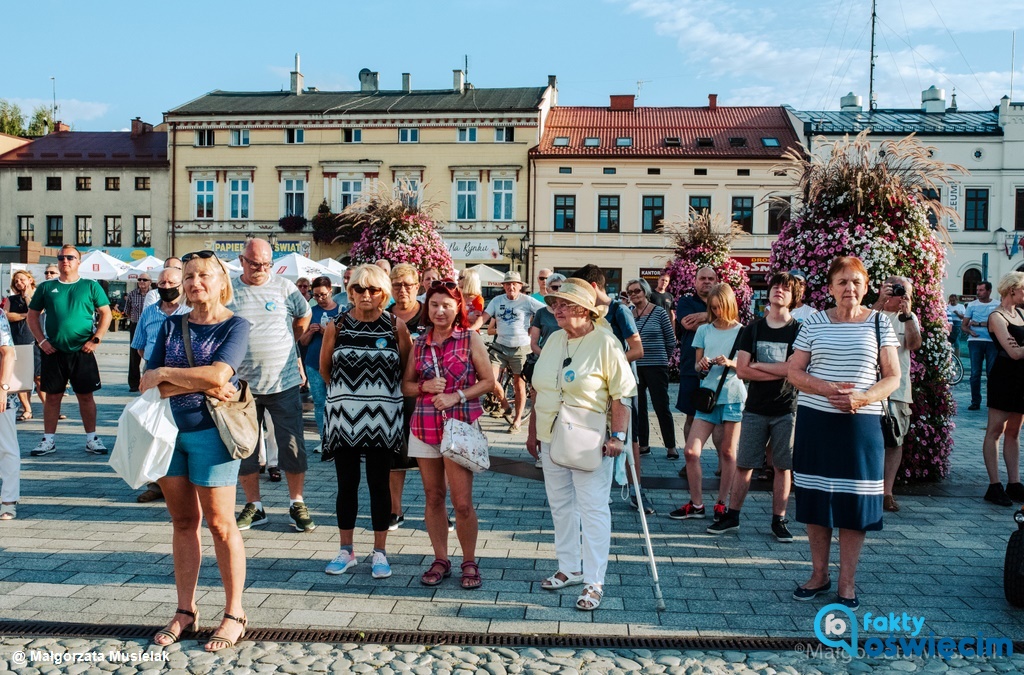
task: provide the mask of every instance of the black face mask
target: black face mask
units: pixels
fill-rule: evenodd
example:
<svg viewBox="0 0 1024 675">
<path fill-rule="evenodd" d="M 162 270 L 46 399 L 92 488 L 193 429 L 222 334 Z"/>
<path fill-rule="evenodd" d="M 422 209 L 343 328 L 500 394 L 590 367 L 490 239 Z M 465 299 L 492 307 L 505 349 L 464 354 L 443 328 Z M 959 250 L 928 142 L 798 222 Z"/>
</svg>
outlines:
<svg viewBox="0 0 1024 675">
<path fill-rule="evenodd" d="M 158 288 L 158 293 L 162 301 L 168 302 L 172 302 L 178 298 L 180 294 L 180 287 L 173 287 L 171 288 Z"/>
</svg>

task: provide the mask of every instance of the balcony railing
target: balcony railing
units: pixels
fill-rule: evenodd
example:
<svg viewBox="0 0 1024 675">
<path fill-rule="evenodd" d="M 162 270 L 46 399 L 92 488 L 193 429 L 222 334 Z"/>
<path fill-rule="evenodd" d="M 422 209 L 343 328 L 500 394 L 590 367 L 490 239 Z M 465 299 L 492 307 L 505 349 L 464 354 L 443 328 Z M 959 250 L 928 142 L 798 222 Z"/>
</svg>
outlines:
<svg viewBox="0 0 1024 675">
<path fill-rule="evenodd" d="M 527 233 L 528 226 L 525 220 L 504 221 L 482 220 L 453 220 L 438 222 L 438 226 L 441 231 L 447 233 L 500 233 L 504 232 L 519 233 Z"/>
<path fill-rule="evenodd" d="M 233 233 L 237 234 L 249 232 L 265 232 L 280 231 L 279 220 L 216 220 L 196 219 L 194 220 L 181 220 L 173 222 L 173 228 L 176 233 Z"/>
</svg>

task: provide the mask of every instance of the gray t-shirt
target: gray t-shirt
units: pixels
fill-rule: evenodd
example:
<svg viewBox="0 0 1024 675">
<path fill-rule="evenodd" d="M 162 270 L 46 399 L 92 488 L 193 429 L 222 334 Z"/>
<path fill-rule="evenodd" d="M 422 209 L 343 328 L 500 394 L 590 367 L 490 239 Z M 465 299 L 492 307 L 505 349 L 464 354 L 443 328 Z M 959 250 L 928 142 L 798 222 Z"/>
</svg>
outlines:
<svg viewBox="0 0 1024 675">
<path fill-rule="evenodd" d="M 503 294 L 492 299 L 484 312 L 496 320 L 497 330 L 496 342 L 508 347 L 530 346 L 529 329 L 534 314 L 546 306 L 545 304 L 529 296 L 521 294 L 514 300 L 510 300 L 507 295 Z"/>
<path fill-rule="evenodd" d="M 306 300 L 292 282 L 282 277 L 272 275 L 265 284 L 258 286 L 247 285 L 240 277 L 233 280 L 234 300 L 226 307 L 250 322 L 249 347 L 237 373 L 239 378 L 247 381 L 254 394 L 273 394 L 301 385 L 301 380 L 292 325 L 294 319 L 311 315 L 311 310 Z"/>
</svg>

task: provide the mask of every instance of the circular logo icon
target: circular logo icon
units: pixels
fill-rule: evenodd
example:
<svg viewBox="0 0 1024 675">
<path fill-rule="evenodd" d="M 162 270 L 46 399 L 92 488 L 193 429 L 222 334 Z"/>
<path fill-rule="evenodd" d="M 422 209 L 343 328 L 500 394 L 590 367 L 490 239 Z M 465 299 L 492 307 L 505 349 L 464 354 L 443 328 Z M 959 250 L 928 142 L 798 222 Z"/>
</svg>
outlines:
<svg viewBox="0 0 1024 675">
<path fill-rule="evenodd" d="M 573 382 L 575 378 L 575 373 L 572 369 L 565 372 L 564 377 L 565 382 Z"/>
<path fill-rule="evenodd" d="M 379 349 L 383 349 L 387 346 L 387 342 L 385 338 L 378 338 L 376 342 L 376 347 Z"/>
<path fill-rule="evenodd" d="M 268 301 L 265 305 L 265 309 L 268 311 L 274 311 L 277 307 L 276 303 L 272 301 Z"/>
</svg>

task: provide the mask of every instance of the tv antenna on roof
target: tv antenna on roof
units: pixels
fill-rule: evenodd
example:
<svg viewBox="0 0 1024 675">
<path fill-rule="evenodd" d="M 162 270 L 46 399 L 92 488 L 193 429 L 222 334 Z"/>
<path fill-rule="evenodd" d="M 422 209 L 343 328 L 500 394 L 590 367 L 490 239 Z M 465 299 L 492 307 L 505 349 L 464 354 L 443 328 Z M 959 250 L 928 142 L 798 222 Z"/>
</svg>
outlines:
<svg viewBox="0 0 1024 675">
<path fill-rule="evenodd" d="M 469 73 L 468 58 L 468 54 L 464 55 L 464 70 L 466 81 L 469 82 Z"/>
<path fill-rule="evenodd" d="M 876 56 L 875 53 L 875 33 L 877 17 L 876 10 L 876 0 L 872 0 L 871 23 L 870 61 L 869 76 L 869 111 L 874 111 L 876 107 L 875 97 L 873 89 L 874 85 L 874 73 Z"/>
<path fill-rule="evenodd" d="M 643 84 L 650 82 L 649 80 L 638 80 L 637 83 L 637 90 L 636 99 L 639 99 L 640 97 L 641 92 Z"/>
<path fill-rule="evenodd" d="M 56 123 L 57 109 L 55 89 L 55 77 L 51 76 L 50 78 L 52 83 L 52 94 L 53 98 L 52 109 L 52 117 L 51 122 L 55 125 Z"/>
</svg>

